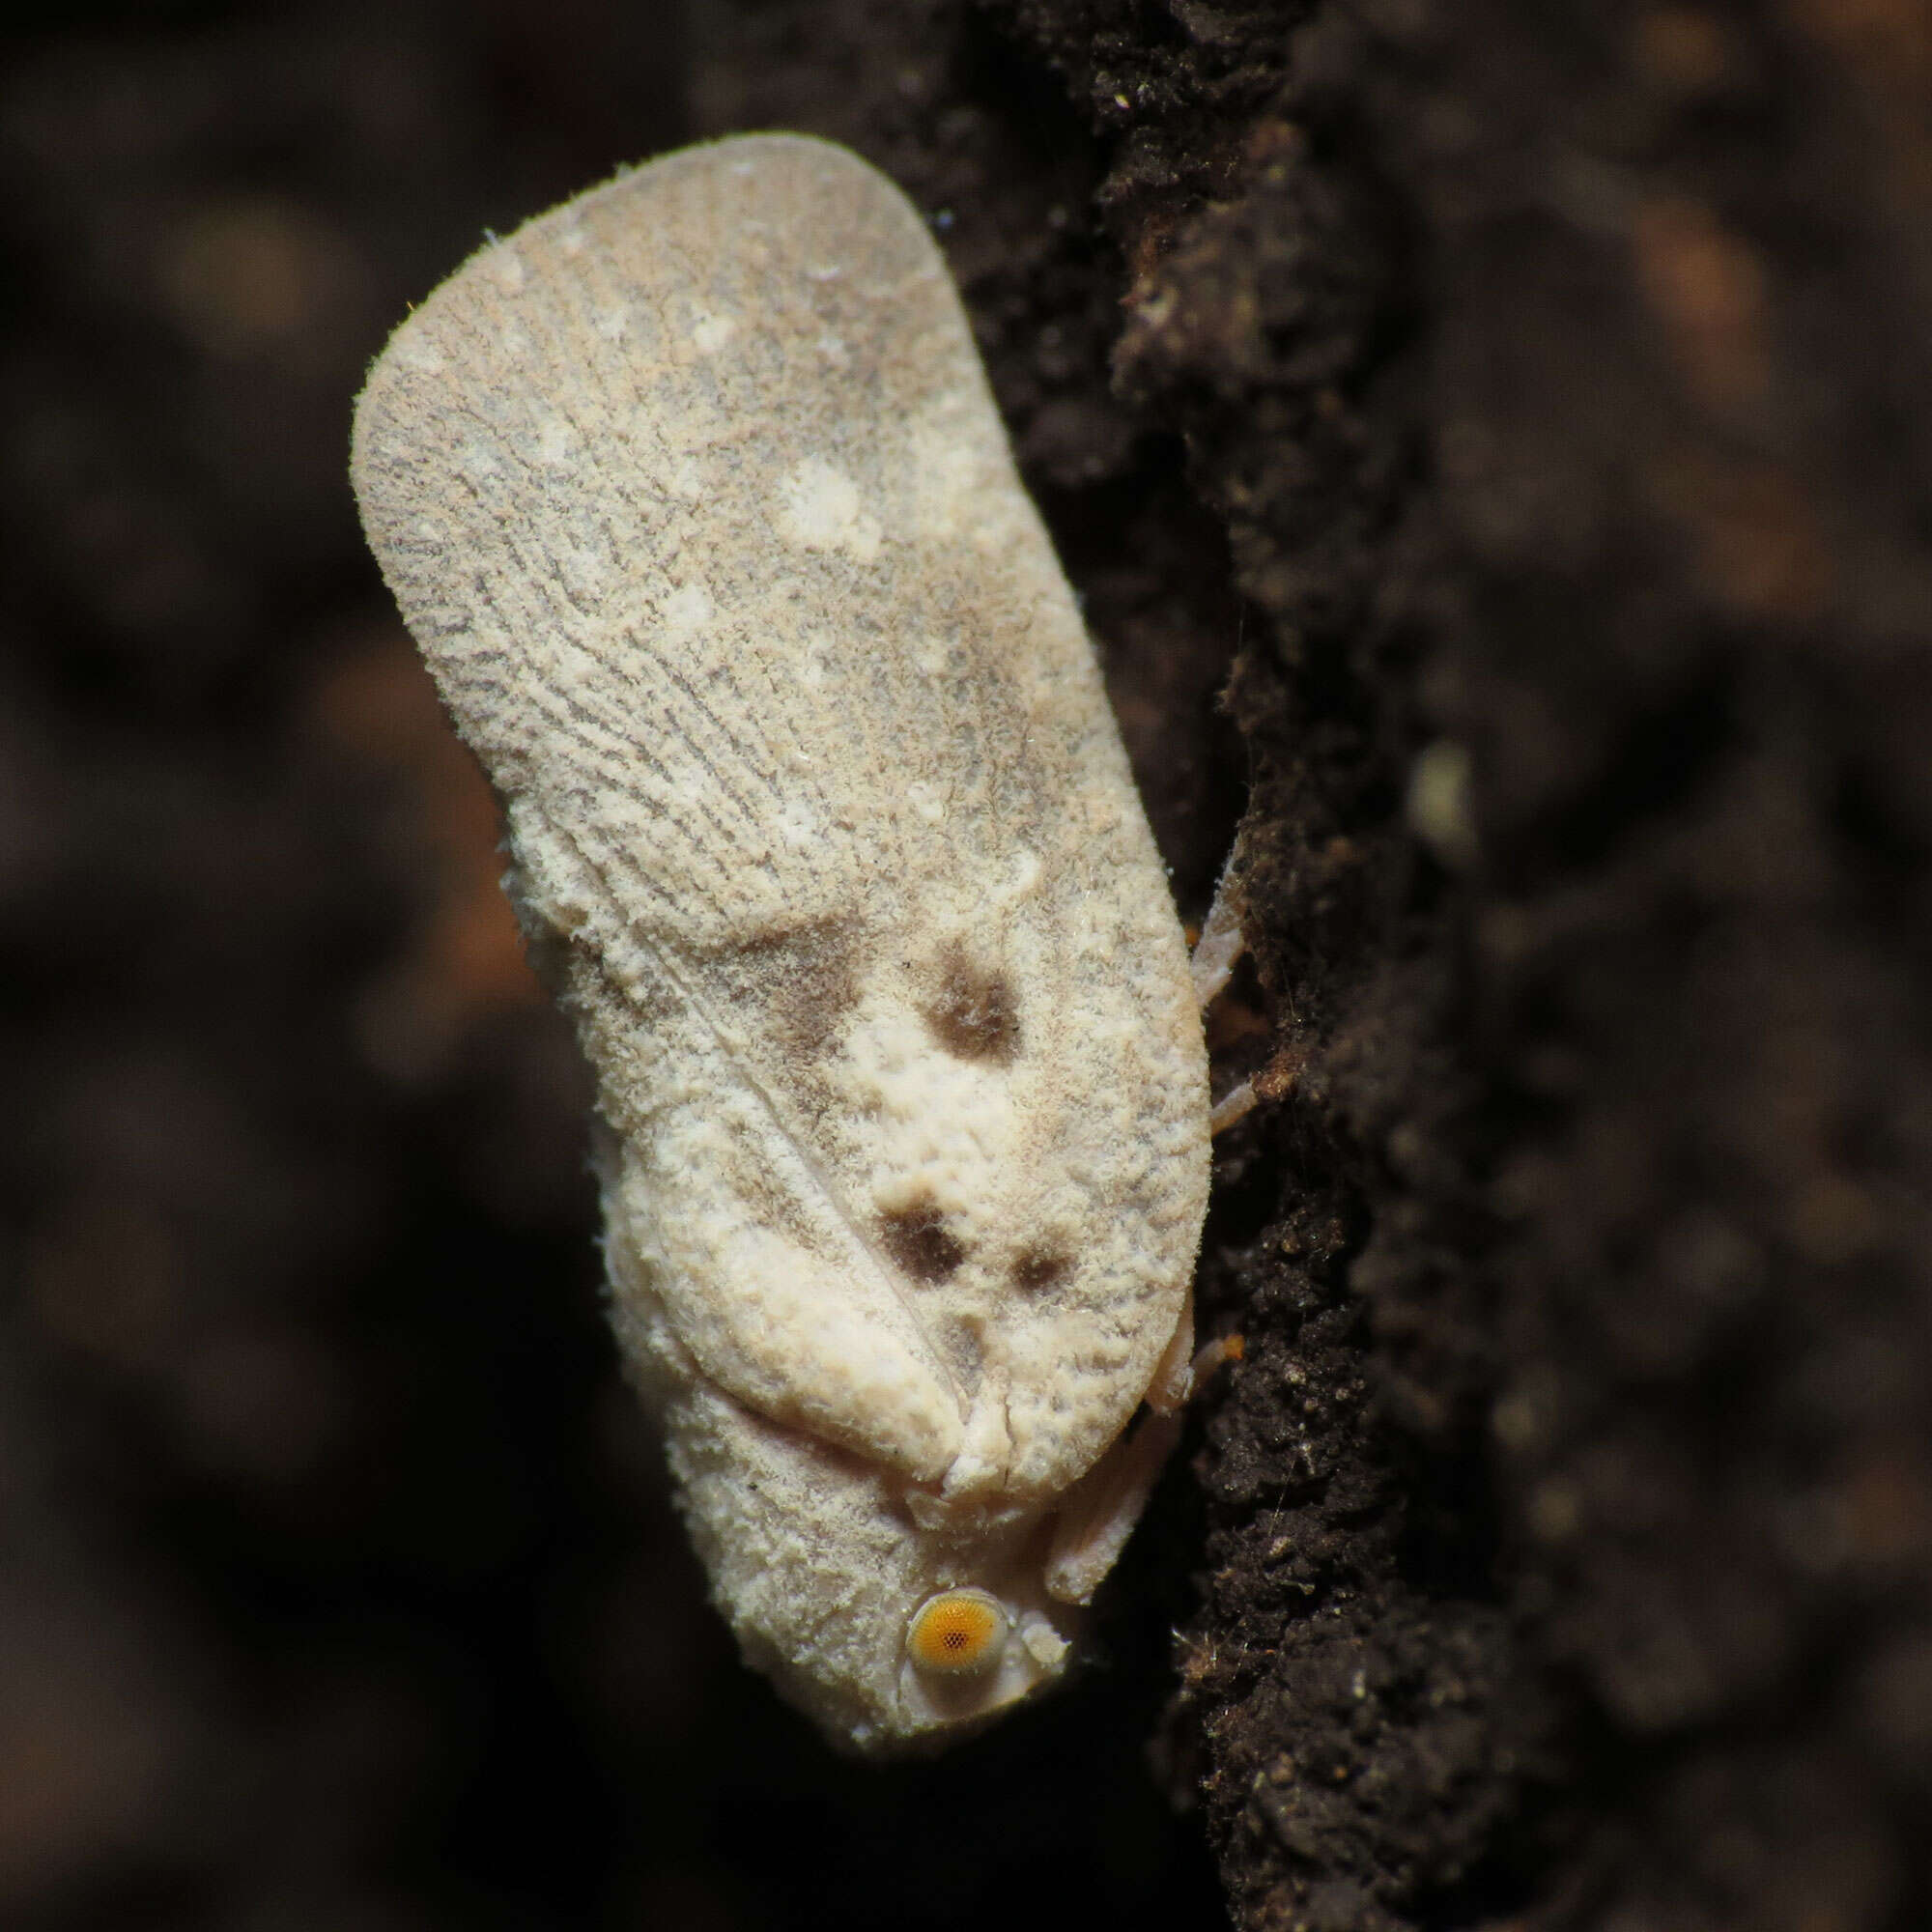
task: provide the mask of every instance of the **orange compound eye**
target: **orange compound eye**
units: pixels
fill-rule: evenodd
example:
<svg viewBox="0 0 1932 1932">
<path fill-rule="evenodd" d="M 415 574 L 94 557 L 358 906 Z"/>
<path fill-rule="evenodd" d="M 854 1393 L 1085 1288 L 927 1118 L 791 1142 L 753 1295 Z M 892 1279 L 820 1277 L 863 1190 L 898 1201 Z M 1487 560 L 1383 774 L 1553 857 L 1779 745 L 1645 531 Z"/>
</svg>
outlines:
<svg viewBox="0 0 1932 1932">
<path fill-rule="evenodd" d="M 920 1670 L 944 1675 L 963 1675 L 985 1670 L 997 1663 L 1004 1650 L 1009 1631 L 1009 1619 L 1002 1604 L 988 1592 L 975 1588 L 955 1588 L 931 1596 L 915 1613 L 908 1628 L 907 1648 L 911 1661 Z"/>
</svg>

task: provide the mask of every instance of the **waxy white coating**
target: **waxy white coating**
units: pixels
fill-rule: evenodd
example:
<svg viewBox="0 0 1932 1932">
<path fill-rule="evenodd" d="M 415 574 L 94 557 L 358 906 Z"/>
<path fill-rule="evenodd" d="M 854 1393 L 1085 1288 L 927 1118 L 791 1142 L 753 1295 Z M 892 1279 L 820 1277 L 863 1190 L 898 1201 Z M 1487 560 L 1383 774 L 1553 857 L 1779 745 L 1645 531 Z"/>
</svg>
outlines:
<svg viewBox="0 0 1932 1932">
<path fill-rule="evenodd" d="M 1144 1499 L 1153 1441 L 1125 1435 L 1144 1396 L 1168 1408 L 1186 1381 L 1191 1277 L 1208 1193 L 1208 1070 L 1182 935 L 1074 601 L 1014 469 L 958 298 L 918 213 L 886 179 L 838 147 L 786 135 L 744 137 L 672 155 L 583 194 L 474 255 L 397 329 L 358 403 L 352 470 L 369 539 L 454 718 L 503 800 L 513 893 L 533 956 L 572 1015 L 596 1074 L 611 1312 L 631 1368 L 662 1416 L 686 1520 L 745 1654 L 840 1742 L 872 1750 L 967 1726 L 1058 1675 L 1079 1614 L 1056 1595 L 1089 1595 Z M 952 1586 L 989 1591 L 1012 1627 L 996 1669 L 949 1679 L 914 1668 L 905 1638 L 918 1607 Z"/>
</svg>

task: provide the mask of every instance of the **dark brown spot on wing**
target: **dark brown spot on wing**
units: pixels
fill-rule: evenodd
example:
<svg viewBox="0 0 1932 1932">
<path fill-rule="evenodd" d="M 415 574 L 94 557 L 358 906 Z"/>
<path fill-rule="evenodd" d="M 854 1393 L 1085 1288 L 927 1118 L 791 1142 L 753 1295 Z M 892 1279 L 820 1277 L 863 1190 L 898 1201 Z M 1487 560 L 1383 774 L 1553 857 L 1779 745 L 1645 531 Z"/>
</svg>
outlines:
<svg viewBox="0 0 1932 1932">
<path fill-rule="evenodd" d="M 857 922 L 828 917 L 754 934 L 714 956 L 729 997 L 739 1004 L 763 1012 L 767 1033 L 781 1059 L 800 1066 L 813 1066 L 831 1053 L 859 996 L 859 967 L 866 942 Z"/>
<path fill-rule="evenodd" d="M 939 1282 L 950 1278 L 965 1259 L 965 1249 L 947 1230 L 941 1212 L 931 1202 L 920 1202 L 881 1215 L 881 1236 L 891 1257 L 908 1274 L 923 1282 Z"/>
<path fill-rule="evenodd" d="M 1026 1292 L 1036 1293 L 1054 1286 L 1069 1272 L 1072 1264 L 1070 1258 L 1062 1253 L 1047 1249 L 1030 1249 L 1019 1256 L 1011 1265 L 1011 1279 L 1017 1287 Z"/>
<path fill-rule="evenodd" d="M 1019 1051 L 1020 1030 L 1017 1001 L 1012 985 L 1003 973 L 975 964 L 960 948 L 951 947 L 940 956 L 938 983 L 933 997 L 921 1013 L 937 1043 L 957 1058 L 1010 1065 Z"/>
</svg>

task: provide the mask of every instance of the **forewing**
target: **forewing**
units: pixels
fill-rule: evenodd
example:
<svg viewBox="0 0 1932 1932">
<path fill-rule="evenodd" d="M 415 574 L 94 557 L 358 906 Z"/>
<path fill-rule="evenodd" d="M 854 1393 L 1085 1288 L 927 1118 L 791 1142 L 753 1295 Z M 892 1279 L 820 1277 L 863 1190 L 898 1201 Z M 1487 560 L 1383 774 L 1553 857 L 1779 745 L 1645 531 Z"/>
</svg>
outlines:
<svg viewBox="0 0 1932 1932">
<path fill-rule="evenodd" d="M 748 1170 L 789 1164 L 818 1246 L 846 1244 L 816 1342 L 743 1282 L 667 1262 L 651 1278 L 683 1346 L 740 1399 L 781 1414 L 785 1384 L 821 1386 L 857 1327 L 869 1331 L 919 1423 L 852 1416 L 841 1437 L 930 1475 L 941 1410 L 965 1429 L 989 1481 L 1063 1481 L 1124 1420 L 1179 1308 L 1205 1185 L 1200 1053 L 1167 896 L 1071 598 L 1011 464 L 958 300 L 918 215 L 891 185 L 838 148 L 775 135 L 685 152 L 594 190 L 476 255 L 401 327 L 357 410 L 354 475 L 373 545 L 461 729 L 503 797 L 528 915 L 569 942 L 607 1112 L 656 1176 L 666 1253 L 678 1252 L 680 1157 L 710 1081 L 730 1087 L 731 1146 Z M 1035 1363 L 1043 1295 L 1003 1314 L 991 1273 L 948 1257 L 1046 1201 L 1074 1246 L 1101 1208 L 1133 1223 L 1093 1241 L 1098 1270 L 1076 1295 L 1075 1256 L 1057 1255 L 1056 1293 L 1078 1303 L 1070 1351 Z M 1026 1057 L 997 1055 L 1001 1017 L 959 994 L 997 981 L 1025 1013 Z M 1108 1090 L 1083 1121 L 1077 1086 L 1154 1080 L 1155 1096 Z M 1139 1135 L 1131 1185 L 1102 1136 Z M 626 1005 L 663 1050 L 624 1045 Z M 1065 1378 L 1078 1387 L 1074 1425 L 1047 1384 Z M 1054 1171 L 1000 1178 L 1015 1153 Z"/>
</svg>

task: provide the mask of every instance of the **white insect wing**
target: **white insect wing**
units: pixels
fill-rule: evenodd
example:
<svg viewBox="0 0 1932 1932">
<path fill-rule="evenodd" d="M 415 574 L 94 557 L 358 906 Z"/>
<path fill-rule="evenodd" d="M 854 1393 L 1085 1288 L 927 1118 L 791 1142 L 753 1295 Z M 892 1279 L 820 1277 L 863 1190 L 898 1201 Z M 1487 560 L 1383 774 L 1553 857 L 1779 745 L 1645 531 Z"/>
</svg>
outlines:
<svg viewBox="0 0 1932 1932">
<path fill-rule="evenodd" d="M 799 136 L 748 136 L 670 156 L 592 190 L 477 253 L 398 328 L 357 406 L 353 470 L 368 536 L 454 718 L 504 801 L 512 890 L 534 957 L 573 1016 L 596 1074 L 611 1309 L 632 1371 L 662 1414 L 686 1518 L 745 1653 L 838 1741 L 870 1749 L 963 1730 L 1060 1673 L 1080 1613 L 1047 1590 L 1063 1522 L 1091 1521 L 1124 1434 L 1182 1323 L 1208 1190 L 1208 1072 L 1181 933 L 1073 599 L 1014 469 L 957 297 L 919 215 L 891 183 L 844 150 Z"/>
</svg>

